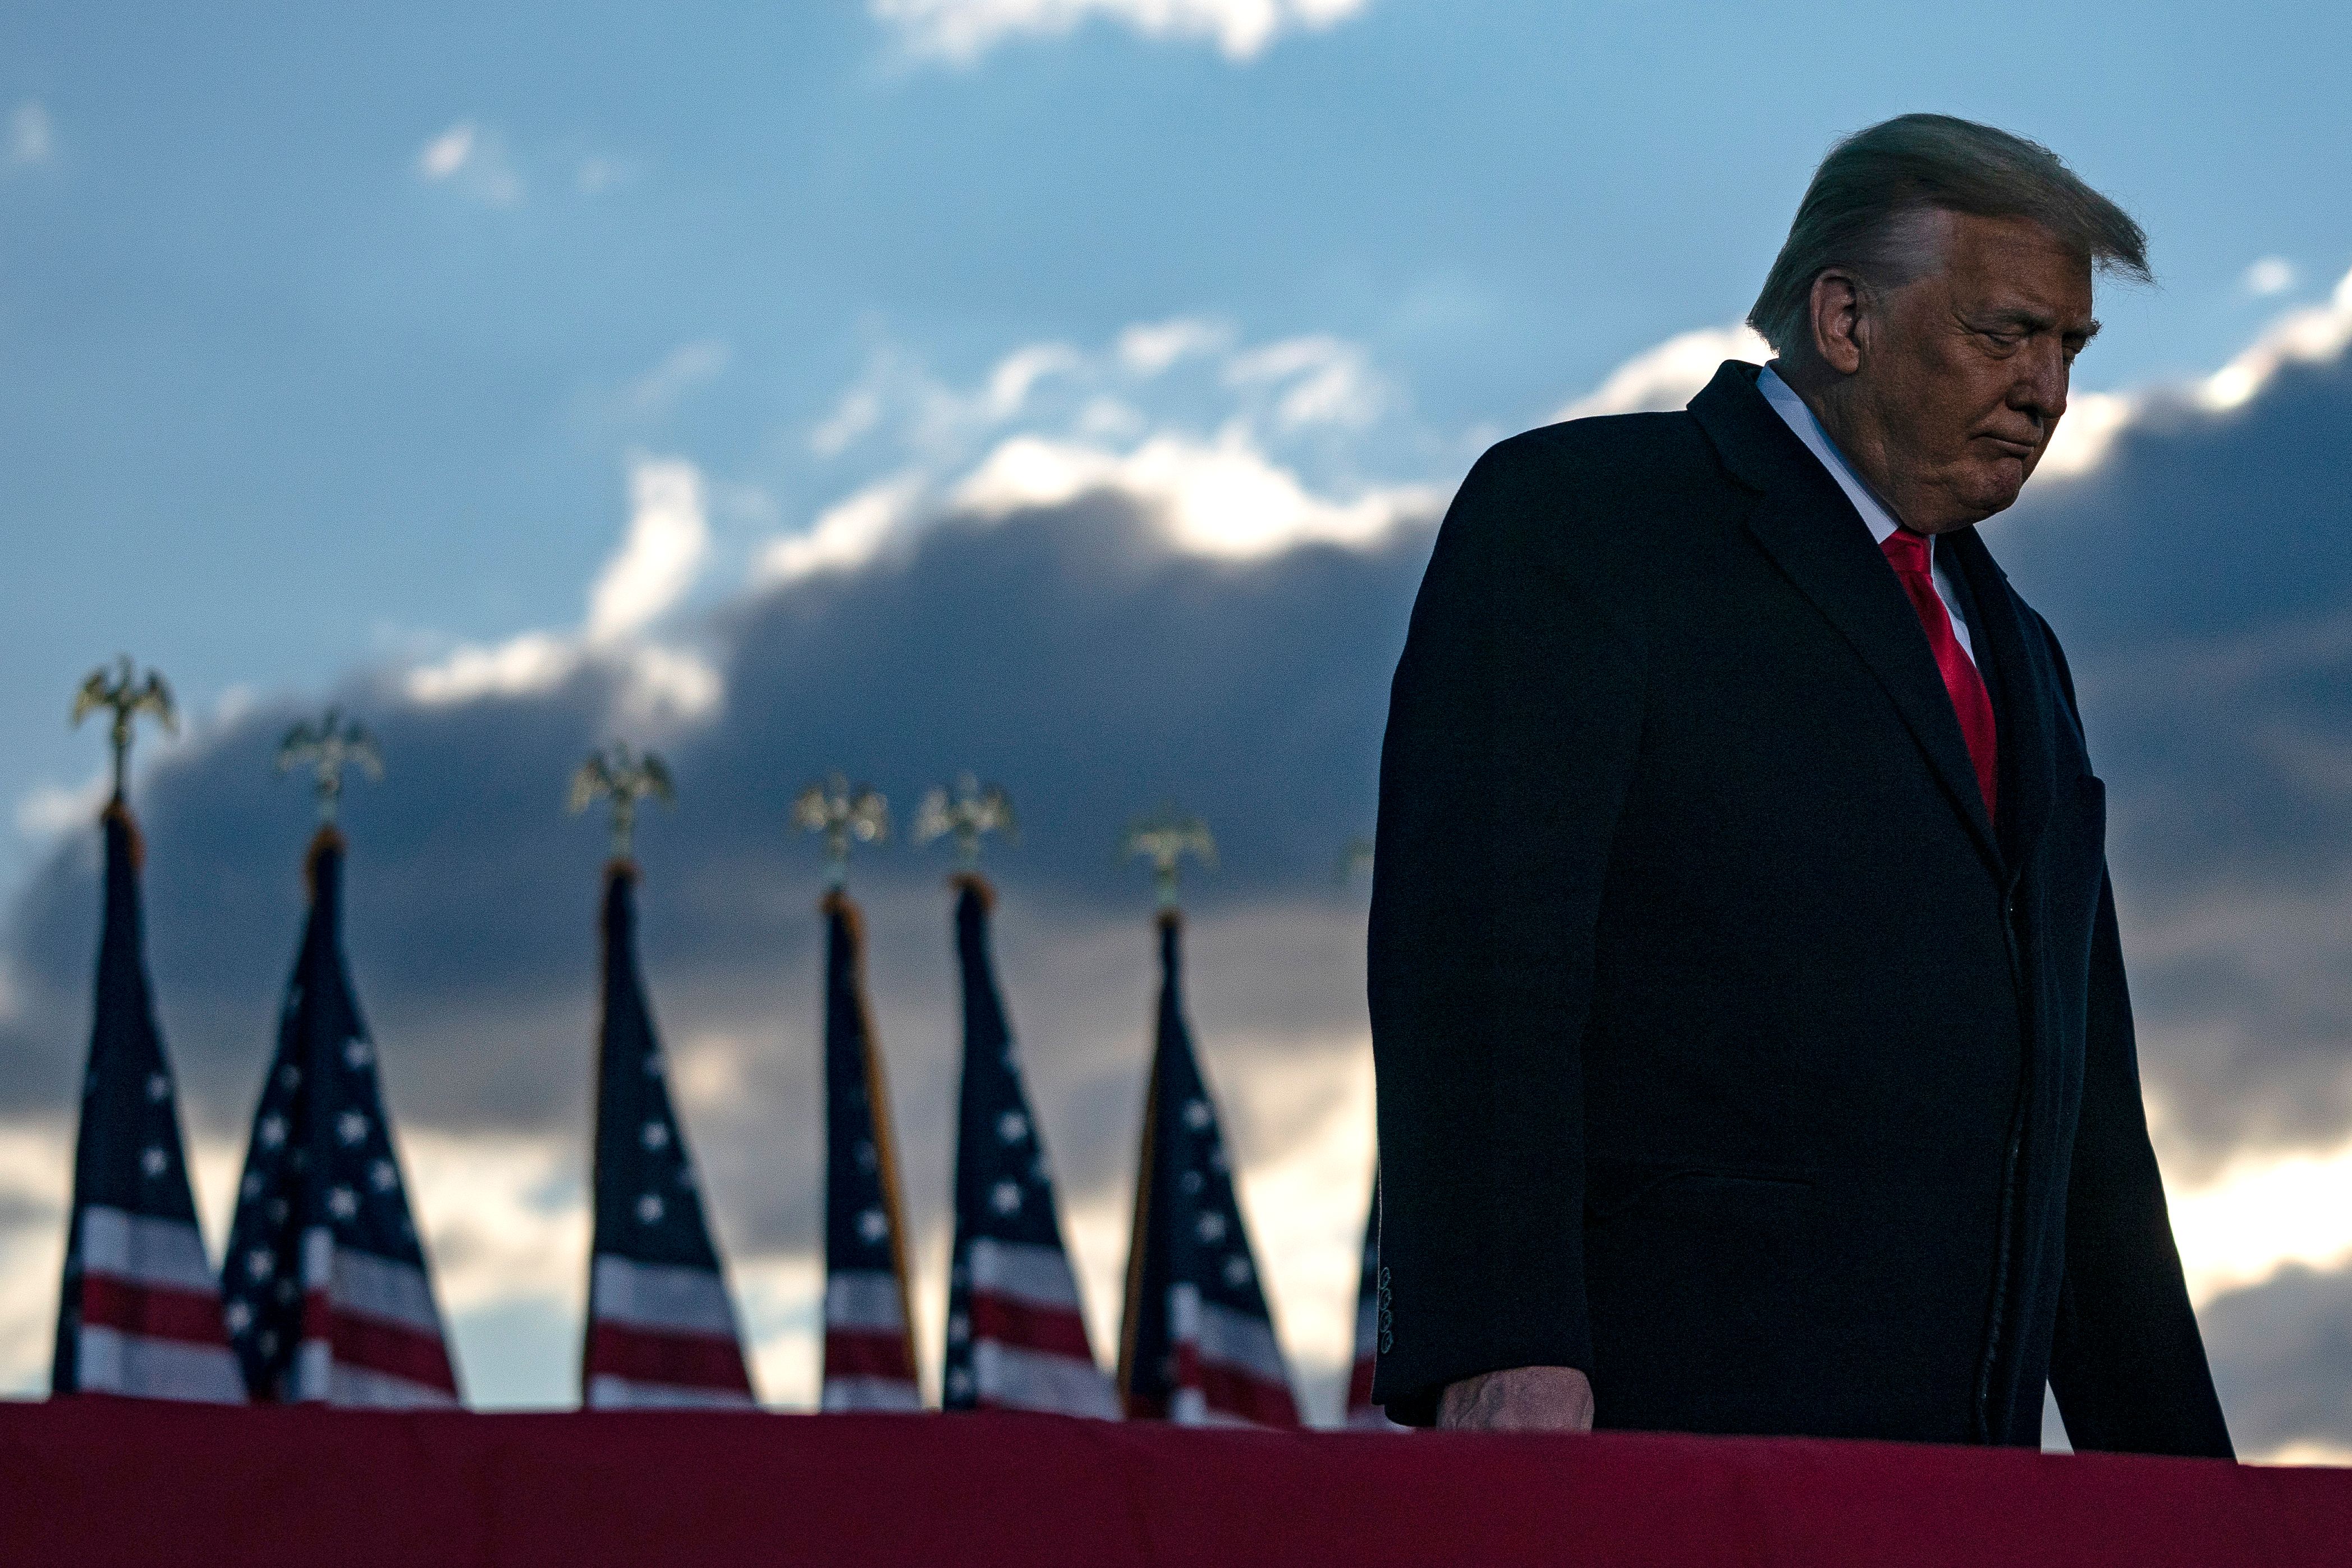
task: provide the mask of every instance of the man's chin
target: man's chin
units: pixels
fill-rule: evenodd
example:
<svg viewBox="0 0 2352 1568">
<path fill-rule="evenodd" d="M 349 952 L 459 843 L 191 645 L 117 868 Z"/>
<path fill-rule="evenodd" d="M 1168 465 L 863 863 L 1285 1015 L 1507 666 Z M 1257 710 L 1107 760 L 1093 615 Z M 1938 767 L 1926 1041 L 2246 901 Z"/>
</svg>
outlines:
<svg viewBox="0 0 2352 1568">
<path fill-rule="evenodd" d="M 2031 465 L 2023 459 L 2003 458 L 1987 466 L 1976 476 L 1964 499 L 1969 510 L 1973 513 L 1968 522 L 1981 521 L 2014 504 L 2031 470 Z"/>
</svg>

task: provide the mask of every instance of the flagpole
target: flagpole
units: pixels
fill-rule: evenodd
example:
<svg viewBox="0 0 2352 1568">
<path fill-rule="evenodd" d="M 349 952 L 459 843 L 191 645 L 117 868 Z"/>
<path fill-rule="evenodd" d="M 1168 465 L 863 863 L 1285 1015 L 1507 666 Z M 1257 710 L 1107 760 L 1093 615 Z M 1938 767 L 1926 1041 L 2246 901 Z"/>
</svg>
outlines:
<svg viewBox="0 0 2352 1568">
<path fill-rule="evenodd" d="M 1156 1043 L 1148 1078 L 1139 1152 L 1138 1173 L 1130 1230 L 1130 1247 L 1123 1304 L 1120 1345 L 1116 1381 L 1121 1413 L 1131 1415 L 1137 1337 L 1140 1321 L 1140 1305 L 1154 1162 L 1160 1072 Z"/>
<path fill-rule="evenodd" d="M 878 1048 L 878 1035 L 872 1017 L 865 964 L 866 944 L 861 912 L 843 889 L 832 895 L 844 904 L 856 948 L 852 958 L 856 1003 L 861 1019 L 868 1100 L 872 1111 L 878 1178 L 890 1224 L 890 1247 L 909 1360 L 920 1387 L 920 1359 L 917 1352 L 902 1187 L 886 1075 Z"/>
</svg>

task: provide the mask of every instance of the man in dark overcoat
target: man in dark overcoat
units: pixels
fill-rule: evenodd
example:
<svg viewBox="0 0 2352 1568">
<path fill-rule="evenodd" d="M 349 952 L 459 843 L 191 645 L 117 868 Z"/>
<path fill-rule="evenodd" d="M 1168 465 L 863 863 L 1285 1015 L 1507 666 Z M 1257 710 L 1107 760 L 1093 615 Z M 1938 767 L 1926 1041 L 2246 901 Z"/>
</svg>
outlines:
<svg viewBox="0 0 2352 1568">
<path fill-rule="evenodd" d="M 1380 1400 L 1407 1423 L 1494 1428 L 1616 1427 L 2022 1445 L 2038 1442 L 2047 1385 L 2076 1447 L 2228 1457 L 2231 1449 L 2186 1291 L 2146 1124 L 2105 841 L 2105 802 L 2058 638 L 2012 587 L 1973 527 L 2013 502 L 2066 410 L 2071 363 L 2092 337 L 2095 271 L 2147 277 L 2140 227 L 2036 143 L 1948 116 L 1909 115 L 1849 137 L 1821 165 L 1749 321 L 1775 351 L 1769 366 L 1728 362 L 1683 412 L 1575 420 L 1503 441 L 1468 474 L 1440 531 L 1396 674 L 1383 759 L 1370 961 L 1381 1158 Z"/>
</svg>

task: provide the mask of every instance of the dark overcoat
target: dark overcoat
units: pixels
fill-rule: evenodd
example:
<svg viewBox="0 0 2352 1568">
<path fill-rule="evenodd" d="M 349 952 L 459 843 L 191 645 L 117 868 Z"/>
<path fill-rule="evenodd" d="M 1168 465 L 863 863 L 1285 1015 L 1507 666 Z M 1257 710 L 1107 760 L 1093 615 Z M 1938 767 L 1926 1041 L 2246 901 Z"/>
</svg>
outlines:
<svg viewBox="0 0 2352 1568">
<path fill-rule="evenodd" d="M 1383 757 L 1369 969 L 1381 1152 L 1380 1398 L 1398 1419 L 1426 1424 L 1448 1383 L 1496 1368 L 1559 1364 L 1589 1373 L 1602 1426 L 2032 1445 L 2048 1383 L 2077 1447 L 2211 1455 L 2230 1452 L 2147 1137 L 2104 841 L 2105 810 L 2059 644 L 1970 529 L 1943 536 L 1998 717 L 1999 822 L 1987 814 L 1958 725 L 1914 610 L 1851 501 L 1757 392 L 1755 366 L 1728 363 L 1685 412 L 1571 421 L 1504 441 L 1472 469 L 1441 529 L 1394 681 Z"/>
</svg>

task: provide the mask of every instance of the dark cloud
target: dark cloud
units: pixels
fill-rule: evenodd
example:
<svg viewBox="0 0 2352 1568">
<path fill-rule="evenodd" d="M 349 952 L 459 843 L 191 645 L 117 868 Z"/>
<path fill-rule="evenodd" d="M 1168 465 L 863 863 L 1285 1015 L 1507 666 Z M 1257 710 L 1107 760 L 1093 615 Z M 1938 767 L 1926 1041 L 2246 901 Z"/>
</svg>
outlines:
<svg viewBox="0 0 2352 1568">
<path fill-rule="evenodd" d="M 645 825 L 647 959 L 674 1027 L 732 1032 L 779 1050 L 781 1008 L 811 969 L 813 849 L 785 831 L 788 799 L 807 777 L 835 764 L 891 792 L 903 815 L 921 788 L 968 766 L 1013 788 L 1026 837 L 999 862 L 1009 895 L 1066 927 L 1134 917 L 1139 883 L 1110 848 L 1129 816 L 1171 796 L 1211 817 L 1226 853 L 1194 900 L 1210 912 L 1284 898 L 1345 906 L 1330 878 L 1335 849 L 1369 825 L 1386 680 L 1428 542 L 1426 526 L 1405 527 L 1381 551 L 1307 548 L 1245 563 L 1180 555 L 1127 503 L 1104 495 L 990 525 L 946 520 L 901 555 L 741 600 L 708 628 L 726 688 L 724 717 L 674 739 L 682 806 Z M 2324 1141 L 2352 1128 L 2352 952 L 2330 901 L 2352 878 L 2352 510 L 2336 469 L 2352 425 L 2352 362 L 2283 369 L 2256 398 L 2226 416 L 2181 408 L 2143 416 L 2088 478 L 2044 486 L 1994 528 L 1996 550 L 2070 647 L 2114 814 L 2114 856 L 2168 1154 L 2196 1163 L 2252 1141 Z M 411 1057 L 400 1099 L 436 1125 L 543 1127 L 576 1119 L 592 983 L 597 830 L 555 809 L 569 767 L 604 733 L 616 678 L 592 663 L 555 691 L 425 707 L 365 679 L 343 692 L 380 731 L 393 774 L 352 799 L 352 946 L 363 995 L 390 1047 Z M 255 712 L 159 765 L 144 789 L 153 954 L 166 1022 L 200 1118 L 232 1125 L 242 1113 L 300 911 L 297 864 L 310 809 L 298 784 L 270 777 L 270 748 L 289 710 Z M 11 930 L 19 1009 L 4 1026 L 0 1105 L 20 1116 L 62 1105 L 74 1071 L 96 900 L 89 844 L 53 855 L 18 900 Z M 929 896 L 936 868 L 895 850 L 860 868 L 870 902 Z M 1271 1009 L 1314 1013 L 1318 991 L 1230 975 Z M 877 956 L 877 973 L 939 975 L 927 949 Z"/>
<path fill-rule="evenodd" d="M 1178 554 L 1131 505 L 1104 495 L 993 522 L 942 520 L 898 556 L 743 598 L 703 628 L 726 690 L 723 715 L 666 738 L 682 801 L 641 826 L 646 968 L 725 1242 L 740 1254 L 806 1250 L 817 1231 L 816 850 L 786 831 L 791 795 L 833 766 L 888 790 L 903 817 L 923 788 L 968 767 L 1011 787 L 1024 817 L 1022 843 L 991 857 L 1004 892 L 1000 952 L 1044 1127 L 1072 1202 L 1115 1202 L 1131 1156 L 1152 981 L 1146 879 L 1112 852 L 1127 819 L 1171 796 L 1215 824 L 1224 864 L 1193 881 L 1195 1014 L 1245 1163 L 1328 1136 L 1361 1029 L 1360 893 L 1337 885 L 1335 852 L 1370 825 L 1388 679 L 1431 535 L 1417 522 L 1375 551 L 1309 547 L 1241 563 Z M 2228 416 L 2179 411 L 2142 421 L 2089 479 L 2045 486 L 1993 531 L 1996 552 L 2070 646 L 2113 811 L 2114 856 L 2161 1142 L 2175 1173 L 2200 1174 L 2234 1150 L 2334 1142 L 2352 1131 L 2352 930 L 2340 903 L 2352 882 L 2352 501 L 2331 471 L 2352 436 L 2352 364 L 2291 369 Z M 404 1126 L 584 1141 L 602 828 L 560 812 L 566 777 L 623 705 L 619 676 L 591 662 L 555 690 L 432 707 L 406 700 L 392 677 L 354 679 L 339 693 L 379 731 L 392 773 L 350 798 L 352 960 Z M 168 1034 L 198 1130 L 240 1137 L 299 919 L 307 794 L 270 771 L 287 708 L 254 711 L 162 759 L 143 786 L 152 960 Z M 862 857 L 856 878 L 871 919 L 873 979 L 919 1233 L 944 1224 L 957 1029 L 940 863 L 894 846 Z M 88 837 L 57 849 L 17 897 L 5 942 L 16 1006 L 0 1024 L 0 1118 L 52 1122 L 65 1115 L 84 1037 L 97 873 Z M 2231 1297 L 2215 1322 L 2242 1420 L 2273 1409 L 2247 1305 Z"/>
<path fill-rule="evenodd" d="M 2069 649 L 2085 710 L 2095 764 L 2109 783 L 2111 857 L 2122 901 L 2147 1071 L 2164 1117 L 2166 1152 L 2182 1173 L 2202 1173 L 2235 1147 L 2336 1142 L 2352 1126 L 2352 489 L 2345 482 L 2344 453 L 2352 436 L 2352 355 L 2284 367 L 2252 401 L 2220 416 L 2183 405 L 2143 417 L 2090 477 L 2033 494 L 1992 540 L 2016 583 L 2053 623 Z"/>
<path fill-rule="evenodd" d="M 2217 1297 L 2200 1314 L 2214 1373 L 2240 1453 L 2257 1457 L 2302 1444 L 2352 1450 L 2352 1267 L 2324 1272 L 2298 1264 L 2287 1266 L 2265 1283 Z"/>
<path fill-rule="evenodd" d="M 989 525 L 945 520 L 902 557 L 748 598 L 708 628 L 727 689 L 724 714 L 666 742 L 681 801 L 640 823 L 646 966 L 724 1235 L 737 1247 L 765 1252 L 810 1245 L 817 1199 L 817 847 L 789 832 L 788 804 L 806 780 L 833 765 L 888 790 L 903 823 L 922 788 L 968 767 L 1011 788 L 1024 820 L 1019 844 L 990 852 L 1004 897 L 1000 947 L 1012 1007 L 1066 1192 L 1105 1194 L 1128 1180 L 1153 983 L 1148 876 L 1114 852 L 1129 817 L 1171 798 L 1213 820 L 1222 865 L 1192 877 L 1199 1015 L 1213 1058 L 1241 1038 L 1275 1070 L 1361 1033 L 1360 893 L 1338 884 L 1337 850 L 1370 826 L 1386 683 L 1431 533 L 1426 521 L 1371 552 L 1317 547 L 1236 564 L 1171 552 L 1154 521 L 1103 496 Z M 377 731 L 390 773 L 348 795 L 350 955 L 404 1127 L 583 1137 L 593 1016 L 595 902 L 604 831 L 561 812 L 566 780 L 620 701 L 619 677 L 591 663 L 553 691 L 436 706 L 408 700 L 390 677 L 352 681 L 339 695 Z M 240 1139 L 301 916 L 300 856 L 312 810 L 299 782 L 273 777 L 272 751 L 294 710 L 256 710 L 160 761 L 142 788 L 152 967 L 192 1124 Z M 943 1223 L 958 1033 L 940 855 L 892 845 L 860 854 L 855 881 L 870 916 L 872 980 L 901 1121 L 918 1227 Z M 16 903 L 11 932 L 19 1009 L 0 1024 L 0 1114 L 61 1115 L 78 1068 L 96 914 L 93 850 L 79 840 L 56 852 Z M 1321 1127 L 1311 1100 L 1254 1105 L 1245 1094 L 1228 1113 L 1245 1153 L 1270 1157 Z"/>
</svg>

